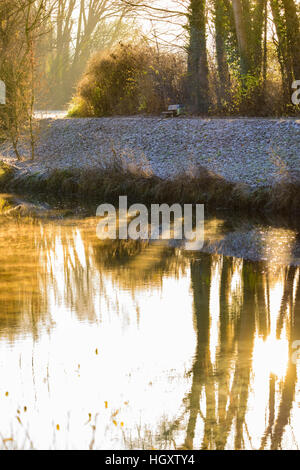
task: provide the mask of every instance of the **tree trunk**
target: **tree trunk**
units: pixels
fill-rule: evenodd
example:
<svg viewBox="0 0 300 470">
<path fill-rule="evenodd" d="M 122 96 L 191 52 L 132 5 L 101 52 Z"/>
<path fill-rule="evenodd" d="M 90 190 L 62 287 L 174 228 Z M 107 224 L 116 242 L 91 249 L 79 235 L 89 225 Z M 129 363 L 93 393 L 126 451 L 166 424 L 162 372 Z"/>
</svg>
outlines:
<svg viewBox="0 0 300 470">
<path fill-rule="evenodd" d="M 253 49 L 253 67 L 255 70 L 255 75 L 260 76 L 262 70 L 263 54 L 263 40 L 264 24 L 265 16 L 264 14 L 266 6 L 266 0 L 257 0 L 253 16 L 252 41 L 251 45 Z"/>
<path fill-rule="evenodd" d="M 285 19 L 281 12 L 281 7 L 280 0 L 270 0 L 271 9 L 274 23 L 275 25 L 277 37 L 277 50 L 278 60 L 281 68 L 282 78 L 282 84 L 285 103 L 290 99 L 291 89 L 291 85 L 293 81 L 293 76 L 292 63 L 287 42 L 287 38 L 286 29 Z"/>
<path fill-rule="evenodd" d="M 199 113 L 207 113 L 209 106 L 208 79 L 208 65 L 206 41 L 206 13 L 205 15 L 206 0 L 191 0 L 189 8 L 189 30 L 190 40 L 188 52 L 188 71 L 190 88 L 191 106 L 193 111 Z"/>
<path fill-rule="evenodd" d="M 295 80 L 300 80 L 300 25 L 299 18 L 297 12 L 297 8 L 294 0 L 282 0 L 284 8 L 286 26 L 287 42 L 290 53 L 292 64 L 293 71 L 293 75 Z"/>
<path fill-rule="evenodd" d="M 215 10 L 216 51 L 217 63 L 218 67 L 218 71 L 220 86 L 220 92 L 218 93 L 222 106 L 229 100 L 230 94 L 230 76 L 227 55 L 226 51 L 225 42 L 226 35 L 224 23 L 225 23 L 225 10 L 223 0 L 214 0 Z"/>
<path fill-rule="evenodd" d="M 246 23 L 244 16 L 242 0 L 232 0 L 232 4 L 233 8 L 235 23 L 237 37 L 240 54 L 241 64 L 241 71 L 243 76 L 247 75 L 250 71 L 251 67 L 251 63 L 249 55 L 247 34 Z"/>
</svg>

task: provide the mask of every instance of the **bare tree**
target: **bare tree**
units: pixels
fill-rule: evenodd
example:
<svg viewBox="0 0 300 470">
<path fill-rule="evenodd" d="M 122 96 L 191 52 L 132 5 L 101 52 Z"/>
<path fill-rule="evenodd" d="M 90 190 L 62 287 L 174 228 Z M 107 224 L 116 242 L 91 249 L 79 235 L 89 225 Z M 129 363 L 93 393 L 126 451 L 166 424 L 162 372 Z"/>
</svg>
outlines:
<svg viewBox="0 0 300 470">
<path fill-rule="evenodd" d="M 6 85 L 7 94 L 6 105 L 2 111 L 0 116 L 2 128 L 10 137 L 17 159 L 21 158 L 18 148 L 20 136 L 27 130 L 29 130 L 30 145 L 32 158 L 34 158 L 33 110 L 35 95 L 34 91 L 35 75 L 35 58 L 34 54 L 36 41 L 39 37 L 40 31 L 43 24 L 51 12 L 46 9 L 46 0 L 9 0 L 0 6 L 0 45 L 1 53 L 0 74 Z M 52 6 L 53 6 L 56 0 L 52 0 Z"/>
<path fill-rule="evenodd" d="M 65 105 L 71 97 L 74 86 L 84 70 L 88 60 L 95 48 L 110 47 L 127 35 L 135 33 L 132 27 L 130 32 L 125 23 L 128 19 L 133 26 L 133 21 L 131 17 L 133 7 L 119 0 L 58 0 L 57 6 L 51 17 L 47 39 L 41 46 L 41 52 L 44 56 L 43 68 L 46 74 L 46 79 L 50 103 L 47 104 L 52 107 Z M 104 39 L 105 30 L 108 33 L 103 44 L 99 44 L 99 38 Z"/>
</svg>

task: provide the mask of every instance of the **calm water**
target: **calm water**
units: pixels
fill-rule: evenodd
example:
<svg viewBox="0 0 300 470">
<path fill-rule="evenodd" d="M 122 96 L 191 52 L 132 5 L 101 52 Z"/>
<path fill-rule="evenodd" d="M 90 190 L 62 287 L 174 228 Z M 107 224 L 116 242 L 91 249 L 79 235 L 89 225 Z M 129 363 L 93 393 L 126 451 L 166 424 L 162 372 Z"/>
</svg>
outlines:
<svg viewBox="0 0 300 470">
<path fill-rule="evenodd" d="M 286 228 L 257 226 L 247 249 L 249 254 L 255 245 L 264 261 L 255 262 L 237 257 L 183 252 L 180 247 L 132 242 L 100 242 L 96 236 L 96 219 L 35 223 L 0 220 L 0 448 L 40 448 L 156 449 L 203 448 L 208 449 L 273 448 L 294 449 L 300 447 L 300 363 L 292 343 L 300 338 L 300 297 L 299 268 L 287 263 L 298 261 L 297 232 Z M 213 243 L 228 240 L 226 252 L 237 250 L 234 233 L 228 233 L 223 220 L 213 219 L 206 224 L 207 235 Z"/>
</svg>

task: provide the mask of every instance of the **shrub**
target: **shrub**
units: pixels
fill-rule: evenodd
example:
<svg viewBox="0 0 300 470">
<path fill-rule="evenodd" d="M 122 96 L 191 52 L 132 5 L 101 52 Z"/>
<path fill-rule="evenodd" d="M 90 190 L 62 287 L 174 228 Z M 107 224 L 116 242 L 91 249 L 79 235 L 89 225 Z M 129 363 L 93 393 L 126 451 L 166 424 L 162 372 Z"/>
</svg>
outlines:
<svg viewBox="0 0 300 470">
<path fill-rule="evenodd" d="M 161 112 L 170 104 L 183 102 L 183 93 L 185 73 L 185 66 L 184 59 L 179 55 L 168 53 L 158 53 L 154 49 L 144 45 L 135 46 L 127 45 L 120 45 L 112 51 L 95 54 L 88 63 L 87 70 L 77 86 L 77 93 L 73 99 L 69 113 L 70 116 L 102 116 L 145 113 L 154 114 Z"/>
</svg>

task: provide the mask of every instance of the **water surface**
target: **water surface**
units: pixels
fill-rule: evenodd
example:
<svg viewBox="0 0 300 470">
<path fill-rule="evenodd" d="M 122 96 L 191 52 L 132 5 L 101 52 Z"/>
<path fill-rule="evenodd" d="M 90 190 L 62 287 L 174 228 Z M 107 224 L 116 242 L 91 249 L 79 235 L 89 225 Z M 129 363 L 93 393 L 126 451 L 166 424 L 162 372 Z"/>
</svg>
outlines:
<svg viewBox="0 0 300 470">
<path fill-rule="evenodd" d="M 100 449 L 297 449 L 300 444 L 300 361 L 297 357 L 294 341 L 300 340 L 300 291 L 298 257 L 298 231 L 281 226 L 243 225 L 233 229 L 223 220 L 215 218 L 206 222 L 206 253 L 185 253 L 180 246 L 131 242 L 101 242 L 96 238 L 96 219 L 34 222 L 2 219 L 0 224 L 0 448 L 77 449 L 93 448 Z"/>
</svg>

